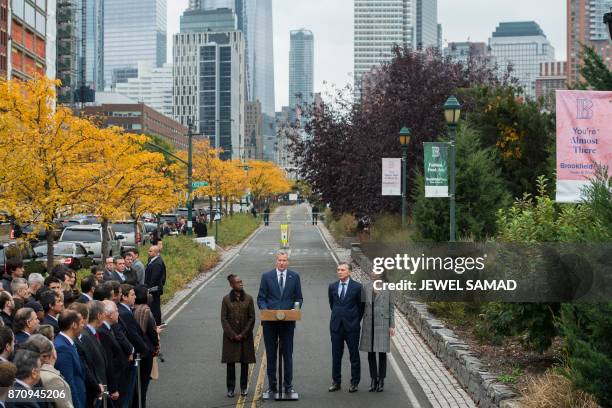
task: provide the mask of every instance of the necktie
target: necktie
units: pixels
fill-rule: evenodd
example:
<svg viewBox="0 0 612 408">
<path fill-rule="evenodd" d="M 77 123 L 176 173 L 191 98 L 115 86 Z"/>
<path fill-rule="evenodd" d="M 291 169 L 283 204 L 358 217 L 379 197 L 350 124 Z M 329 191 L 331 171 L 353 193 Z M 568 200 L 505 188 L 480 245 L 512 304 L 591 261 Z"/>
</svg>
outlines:
<svg viewBox="0 0 612 408">
<path fill-rule="evenodd" d="M 98 342 L 100 342 L 100 336 L 98 332 L 96 330 L 95 335 L 95 336 Z"/>
<path fill-rule="evenodd" d="M 342 283 L 342 287 L 340 299 L 343 301 L 346 294 L 346 283 Z"/>
<path fill-rule="evenodd" d="M 281 273 L 280 275 L 279 284 L 281 292 L 281 294 L 283 293 L 284 289 L 284 273 Z"/>
</svg>

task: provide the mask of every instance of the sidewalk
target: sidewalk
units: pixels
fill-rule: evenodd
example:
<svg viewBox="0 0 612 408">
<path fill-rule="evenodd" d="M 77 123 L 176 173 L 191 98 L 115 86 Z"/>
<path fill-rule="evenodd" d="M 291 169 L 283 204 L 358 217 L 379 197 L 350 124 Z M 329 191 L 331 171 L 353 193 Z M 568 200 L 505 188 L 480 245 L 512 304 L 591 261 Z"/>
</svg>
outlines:
<svg viewBox="0 0 612 408">
<path fill-rule="evenodd" d="M 395 310 L 396 333 L 392 340 L 402 359 L 423 390 L 428 400 L 433 408 L 476 408 L 476 404 L 461 386 L 455 378 L 439 359 L 434 354 L 403 314 Z M 323 223 L 318 223 L 319 229 L 340 260 L 351 263 L 350 250 L 340 247 L 336 242 Z M 365 273 L 359 268 L 354 265 L 352 277 L 359 281 L 364 281 Z"/>
</svg>

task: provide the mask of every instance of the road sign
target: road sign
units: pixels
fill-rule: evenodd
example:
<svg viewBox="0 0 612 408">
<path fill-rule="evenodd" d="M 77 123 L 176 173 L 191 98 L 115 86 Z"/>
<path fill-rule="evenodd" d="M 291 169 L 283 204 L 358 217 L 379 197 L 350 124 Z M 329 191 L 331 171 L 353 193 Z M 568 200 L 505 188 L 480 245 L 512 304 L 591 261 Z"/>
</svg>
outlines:
<svg viewBox="0 0 612 408">
<path fill-rule="evenodd" d="M 210 186 L 209 185 L 209 183 L 205 181 L 200 181 L 198 182 L 192 182 L 192 188 L 195 189 L 202 187 Z"/>
</svg>

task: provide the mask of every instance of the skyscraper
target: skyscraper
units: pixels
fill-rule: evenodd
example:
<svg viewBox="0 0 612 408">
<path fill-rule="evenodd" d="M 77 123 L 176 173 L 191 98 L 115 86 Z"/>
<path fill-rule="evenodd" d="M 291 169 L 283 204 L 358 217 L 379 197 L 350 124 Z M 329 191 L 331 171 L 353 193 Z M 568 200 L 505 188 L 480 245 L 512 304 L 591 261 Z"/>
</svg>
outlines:
<svg viewBox="0 0 612 408">
<path fill-rule="evenodd" d="M 78 85 L 78 60 L 77 47 L 78 43 L 77 28 L 77 12 L 75 0 L 58 0 L 57 5 L 57 29 L 56 74 L 57 78 L 61 80 L 61 86 L 57 89 L 58 103 L 73 106 L 75 101 L 75 95 Z"/>
<path fill-rule="evenodd" d="M 104 84 L 104 0 L 76 0 L 77 38 L 77 56 L 78 60 L 77 65 L 77 77 L 79 92 L 78 99 L 84 101 L 88 101 L 92 100 L 91 91 L 103 90 Z"/>
<path fill-rule="evenodd" d="M 289 73 L 289 106 L 294 111 L 298 106 L 305 107 L 311 104 L 313 100 L 314 72 L 314 38 L 313 33 L 310 30 L 302 29 L 290 31 Z"/>
<path fill-rule="evenodd" d="M 361 86 L 361 78 L 363 74 L 369 73 L 372 67 L 391 60 L 393 45 L 414 47 L 416 43 L 417 0 L 354 0 L 354 66 L 355 88 L 357 93 Z"/>
<path fill-rule="evenodd" d="M 416 21 L 416 49 L 424 49 L 438 46 L 438 32 L 437 9 L 437 0 L 417 0 Z"/>
<path fill-rule="evenodd" d="M 274 123 L 275 111 L 274 55 L 273 50 L 273 29 L 272 0 L 246 0 L 242 4 L 242 0 L 235 1 L 244 5 L 245 17 L 243 31 L 246 30 L 247 44 L 247 68 L 249 95 L 251 101 L 257 100 L 261 102 L 263 114 L 267 116 L 264 126 L 264 132 L 268 132 L 270 128 L 269 124 Z"/>
<path fill-rule="evenodd" d="M 582 44 L 592 47 L 602 58 L 607 67 L 612 69 L 612 49 L 607 28 L 603 21 L 603 14 L 610 11 L 612 7 L 612 0 L 567 0 L 567 81 L 570 86 L 580 79 L 580 70 L 582 63 L 580 56 L 582 52 Z"/>
<path fill-rule="evenodd" d="M 244 153 L 246 85 L 245 46 L 242 32 L 234 30 L 225 32 L 191 32 L 175 34 L 173 40 L 173 98 L 173 118 L 184 125 L 194 124 L 196 132 L 210 139 L 212 145 L 223 149 L 222 159 L 239 158 Z"/>
<path fill-rule="evenodd" d="M 136 67 L 139 61 L 147 62 L 157 67 L 162 66 L 166 61 L 167 37 L 167 0 L 104 0 L 104 78 L 106 87 L 112 85 L 113 70 L 129 67 Z"/>
<path fill-rule="evenodd" d="M 247 92 L 249 100 L 253 101 L 260 100 L 263 114 L 267 116 L 267 123 L 274 122 L 275 108 L 274 73 L 272 0 L 189 0 L 189 10 L 213 10 L 223 8 L 232 9 L 236 15 L 237 29 L 243 32 L 246 49 L 247 67 Z M 264 126 L 265 132 L 270 126 Z"/>
<path fill-rule="evenodd" d="M 555 57 L 554 49 L 538 24 L 532 21 L 525 22 L 504 22 L 499 24 L 489 41 L 491 56 L 502 70 L 510 65 L 512 69 L 512 76 L 517 78 L 524 91 L 526 96 L 534 98 L 536 94 L 535 82 L 542 62 L 553 62 Z"/>
</svg>

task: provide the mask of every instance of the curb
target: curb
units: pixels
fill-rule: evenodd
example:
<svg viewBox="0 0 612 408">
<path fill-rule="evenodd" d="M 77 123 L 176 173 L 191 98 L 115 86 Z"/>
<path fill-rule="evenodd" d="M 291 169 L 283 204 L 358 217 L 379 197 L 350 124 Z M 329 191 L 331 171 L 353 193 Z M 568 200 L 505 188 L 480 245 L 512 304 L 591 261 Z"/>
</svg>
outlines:
<svg viewBox="0 0 612 408">
<path fill-rule="evenodd" d="M 428 312 L 426 304 L 409 300 L 393 292 L 392 296 L 397 308 L 406 316 L 434 353 L 449 369 L 479 407 L 486 408 L 520 408 L 522 405 L 518 399 L 518 395 L 509 387 L 496 381 L 497 375 L 486 371 L 483 364 L 469 348 L 467 344 L 463 341 L 451 330 L 444 327 L 443 323 Z M 364 270 L 372 270 L 372 261 L 363 253 L 358 245 L 353 245 L 351 249 L 351 258 Z"/>
</svg>

